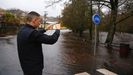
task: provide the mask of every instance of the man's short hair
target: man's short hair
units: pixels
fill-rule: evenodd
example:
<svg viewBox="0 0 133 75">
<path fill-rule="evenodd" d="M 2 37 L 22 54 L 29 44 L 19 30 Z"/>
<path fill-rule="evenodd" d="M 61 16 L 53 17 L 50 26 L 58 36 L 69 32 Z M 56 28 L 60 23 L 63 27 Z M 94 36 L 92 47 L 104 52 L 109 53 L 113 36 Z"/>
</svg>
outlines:
<svg viewBox="0 0 133 75">
<path fill-rule="evenodd" d="M 40 15 L 40 14 L 34 11 L 32 11 L 28 13 L 26 18 L 27 22 L 31 22 L 34 17 L 39 17 Z"/>
</svg>

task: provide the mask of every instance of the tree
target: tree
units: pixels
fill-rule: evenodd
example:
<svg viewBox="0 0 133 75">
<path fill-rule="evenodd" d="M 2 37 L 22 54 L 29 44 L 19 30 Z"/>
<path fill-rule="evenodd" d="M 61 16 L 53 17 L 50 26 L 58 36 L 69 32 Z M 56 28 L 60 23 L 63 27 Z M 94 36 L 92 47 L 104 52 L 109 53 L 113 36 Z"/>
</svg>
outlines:
<svg viewBox="0 0 133 75">
<path fill-rule="evenodd" d="M 8 9 L 5 11 L 12 13 L 21 23 L 22 25 L 25 21 L 25 17 L 27 13 L 28 15 L 28 12 L 18 9 Z"/>
<path fill-rule="evenodd" d="M 104 43 L 107 43 L 108 48 L 111 44 L 113 40 L 114 35 L 116 30 L 116 24 L 117 24 L 123 21 L 128 18 L 130 17 L 128 16 L 122 19 L 118 20 L 117 21 L 117 17 L 119 13 L 119 9 L 121 9 L 123 5 L 124 7 L 127 1 L 128 2 L 129 1 L 131 4 L 132 0 L 109 0 L 110 1 L 104 0 L 100 0 L 100 5 L 102 5 L 106 6 L 111 10 L 110 19 L 109 23 L 108 24 L 110 30 L 108 32 L 107 39 L 106 37 L 106 42 Z M 131 6 L 130 5 L 130 7 L 131 7 Z M 131 15 L 132 17 L 132 14 Z"/>
<path fill-rule="evenodd" d="M 114 35 L 116 30 L 116 23 L 118 11 L 118 8 L 122 6 L 124 3 L 128 1 L 129 0 L 92 0 L 91 6 L 92 5 L 97 5 L 98 2 L 100 5 L 100 7 L 105 6 L 107 6 L 111 11 L 111 15 L 110 20 L 108 24 L 110 30 L 108 32 L 107 39 L 106 37 L 106 42 L 104 43 L 107 43 L 107 46 L 110 46 L 113 40 Z M 54 3 L 57 3 L 61 1 L 64 1 L 62 0 L 54 0 L 53 4 Z M 71 1 L 75 1 L 73 0 L 68 0 Z M 87 0 L 89 1 L 91 0 Z M 132 0 L 130 0 L 130 1 L 131 1 Z"/>
<path fill-rule="evenodd" d="M 72 29 L 73 32 L 75 32 L 79 33 L 80 37 L 81 36 L 83 31 L 88 28 L 88 22 L 89 16 L 88 1 L 86 0 L 71 0 L 73 1 L 69 4 L 67 4 L 63 11 L 62 16 L 63 16 L 62 19 L 62 24 L 71 29 Z"/>
<path fill-rule="evenodd" d="M 121 8 L 120 10 L 119 8 L 119 12 L 118 21 L 116 22 L 117 26 L 117 30 L 118 32 L 122 32 L 133 33 L 133 27 L 132 23 L 133 17 L 133 1 L 132 0 L 128 0 Z"/>
<path fill-rule="evenodd" d="M 109 24 L 110 28 L 110 29 L 107 36 L 106 42 L 108 47 L 110 46 L 113 40 L 114 34 L 115 34 L 116 26 L 116 20 L 117 16 L 118 4 L 118 0 L 110 0 L 111 10 L 111 15 Z"/>
<path fill-rule="evenodd" d="M 16 18 L 14 14 L 7 12 L 3 15 L 3 22 L 7 24 L 19 24 L 19 19 L 17 17 Z"/>
<path fill-rule="evenodd" d="M 110 1 L 104 0 L 100 0 L 100 5 L 102 5 L 106 6 L 111 9 L 111 15 L 110 20 L 108 26 L 111 26 L 109 27 L 110 29 L 107 36 L 105 44 L 106 42 L 107 44 L 108 48 L 111 44 L 113 40 L 116 29 L 116 23 L 118 11 L 118 8 L 126 2 L 128 0 L 108 0 Z"/>
</svg>

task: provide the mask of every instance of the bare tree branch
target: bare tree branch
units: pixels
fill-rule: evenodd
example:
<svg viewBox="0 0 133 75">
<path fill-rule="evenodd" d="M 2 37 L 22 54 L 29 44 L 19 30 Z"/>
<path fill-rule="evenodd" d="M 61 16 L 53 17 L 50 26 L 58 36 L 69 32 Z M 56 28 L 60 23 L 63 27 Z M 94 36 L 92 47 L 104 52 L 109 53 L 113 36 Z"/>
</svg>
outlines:
<svg viewBox="0 0 133 75">
<path fill-rule="evenodd" d="M 111 9 L 111 7 L 107 4 L 101 3 L 103 4 L 100 3 L 101 6 L 100 9 L 103 5 Z M 96 4 L 91 4 L 94 5 L 98 5 Z"/>
<path fill-rule="evenodd" d="M 117 24 L 133 16 L 133 13 L 130 13 L 132 14 L 116 22 L 116 24 Z"/>
<path fill-rule="evenodd" d="M 111 8 L 108 4 L 102 3 L 104 4 L 99 4 L 102 5 L 103 7 L 103 5 L 111 9 Z"/>
<path fill-rule="evenodd" d="M 56 0 L 49 2 L 52 3 L 44 7 L 47 8 L 53 5 L 62 1 L 64 0 Z"/>
<path fill-rule="evenodd" d="M 99 2 L 110 3 L 110 1 L 109 1 L 102 0 Z M 99 1 L 97 0 L 91 0 L 94 1 Z"/>
<path fill-rule="evenodd" d="M 126 0 L 124 1 L 118 5 L 118 7 L 122 5 L 129 0 Z"/>
<path fill-rule="evenodd" d="M 105 2 L 101 4 L 100 8 L 102 8 L 104 3 L 105 3 Z"/>
<path fill-rule="evenodd" d="M 106 1 L 102 0 L 101 2 L 100 0 L 100 6 L 101 4 L 100 8 L 102 8 L 102 6 L 105 6 L 111 9 L 110 2 L 111 1 Z M 93 3 L 92 5 L 97 5 L 97 3 Z M 94 0 L 92 1 L 96 1 L 98 0 Z"/>
<path fill-rule="evenodd" d="M 102 2 L 110 4 L 110 1 L 100 1 Z"/>
</svg>

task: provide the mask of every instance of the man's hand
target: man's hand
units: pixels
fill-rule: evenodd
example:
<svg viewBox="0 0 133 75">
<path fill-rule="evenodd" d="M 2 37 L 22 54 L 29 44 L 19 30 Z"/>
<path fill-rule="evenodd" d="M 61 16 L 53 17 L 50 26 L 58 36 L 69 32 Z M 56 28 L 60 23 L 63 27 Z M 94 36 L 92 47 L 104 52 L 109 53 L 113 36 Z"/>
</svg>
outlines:
<svg viewBox="0 0 133 75">
<path fill-rule="evenodd" d="M 53 29 L 53 25 L 47 25 L 49 26 L 45 27 L 45 30 L 49 30 Z"/>
<path fill-rule="evenodd" d="M 60 24 L 57 24 L 53 26 L 53 29 L 60 29 Z"/>
<path fill-rule="evenodd" d="M 57 25 L 48 25 L 46 28 L 45 26 L 45 30 L 49 30 L 56 29 L 60 29 L 60 24 L 55 24 Z"/>
</svg>

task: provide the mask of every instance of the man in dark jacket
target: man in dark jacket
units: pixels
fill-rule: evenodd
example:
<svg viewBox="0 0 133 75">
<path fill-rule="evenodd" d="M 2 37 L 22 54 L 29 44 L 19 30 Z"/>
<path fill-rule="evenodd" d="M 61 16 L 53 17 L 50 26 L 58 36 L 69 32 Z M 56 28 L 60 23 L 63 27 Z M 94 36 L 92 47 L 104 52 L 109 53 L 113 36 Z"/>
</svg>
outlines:
<svg viewBox="0 0 133 75">
<path fill-rule="evenodd" d="M 39 14 L 33 11 L 29 13 L 28 14 L 26 20 L 27 18 L 27 24 L 26 24 L 20 28 L 20 31 L 18 32 L 17 39 L 18 53 L 21 66 L 24 73 L 24 75 L 42 75 L 42 71 L 44 66 L 43 65 L 43 58 L 42 45 L 41 45 L 42 43 L 47 44 L 52 44 L 56 43 L 56 42 L 58 39 L 60 34 L 60 30 L 57 29 L 53 34 L 54 35 L 47 35 L 42 33 L 46 31 L 44 30 L 39 31 L 36 29 L 40 24 L 41 19 Z"/>
</svg>

